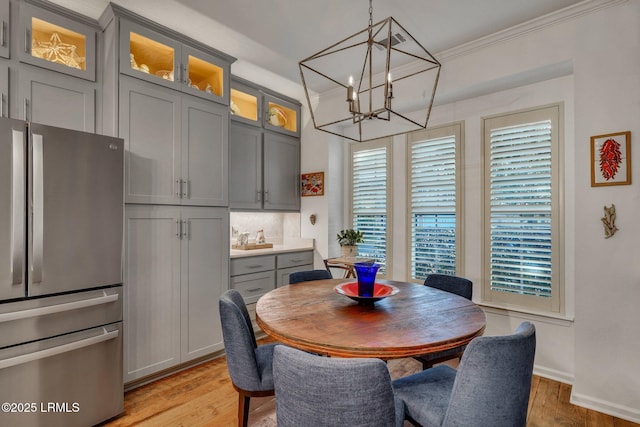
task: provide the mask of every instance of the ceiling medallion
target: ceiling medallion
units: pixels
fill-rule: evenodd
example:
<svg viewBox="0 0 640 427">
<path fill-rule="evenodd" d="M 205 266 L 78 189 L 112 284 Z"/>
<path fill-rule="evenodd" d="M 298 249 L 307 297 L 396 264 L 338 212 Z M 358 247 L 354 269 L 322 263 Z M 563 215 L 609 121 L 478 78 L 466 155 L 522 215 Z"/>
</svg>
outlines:
<svg viewBox="0 0 640 427">
<path fill-rule="evenodd" d="M 316 129 L 355 141 L 365 141 L 395 135 L 426 128 L 440 74 L 441 64 L 391 16 L 373 25 L 373 7 L 369 0 L 369 27 L 299 62 L 301 78 L 313 122 Z M 323 102 L 317 102 L 320 96 Z"/>
</svg>

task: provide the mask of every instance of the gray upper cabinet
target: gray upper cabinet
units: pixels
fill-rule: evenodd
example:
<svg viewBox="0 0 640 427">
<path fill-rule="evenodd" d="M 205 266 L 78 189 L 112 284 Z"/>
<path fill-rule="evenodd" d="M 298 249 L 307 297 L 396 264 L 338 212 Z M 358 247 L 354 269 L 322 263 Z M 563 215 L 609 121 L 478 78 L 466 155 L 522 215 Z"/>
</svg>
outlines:
<svg viewBox="0 0 640 427">
<path fill-rule="evenodd" d="M 19 111 L 18 118 L 42 124 L 94 133 L 95 129 L 96 103 L 95 83 L 33 67 L 29 68 L 23 66 L 18 73 L 18 107 Z"/>
<path fill-rule="evenodd" d="M 264 208 L 270 210 L 291 210 L 295 211 L 300 209 L 300 141 L 295 138 L 265 131 L 263 145 L 263 178 Z"/>
<path fill-rule="evenodd" d="M 8 97 L 9 91 L 9 67 L 5 63 L 0 63 L 0 117 L 9 117 L 9 101 Z"/>
<path fill-rule="evenodd" d="M 119 134 L 125 141 L 127 152 L 125 163 L 125 199 L 127 203 L 148 203 L 205 206 L 224 206 L 228 205 L 227 168 L 228 112 L 226 107 L 173 91 L 165 90 L 158 86 L 140 80 L 122 77 L 120 81 L 120 127 Z"/>
<path fill-rule="evenodd" d="M 10 0 L 0 0 L 0 57 L 5 58 L 10 58 L 10 37 L 11 33 L 10 28 Z"/>
<path fill-rule="evenodd" d="M 230 62 L 228 58 L 216 54 L 213 50 L 197 49 L 178 40 L 175 34 L 166 35 L 160 32 L 123 18 L 120 22 L 120 72 L 135 77 L 226 105 L 229 105 L 229 78 Z"/>
<path fill-rule="evenodd" d="M 299 211 L 300 207 L 299 175 L 300 171 L 300 104 L 281 96 L 276 96 L 268 90 L 237 77 L 233 77 L 231 91 L 231 122 L 229 135 L 229 205 L 231 209 L 245 210 Z"/>
<path fill-rule="evenodd" d="M 263 191 L 262 182 L 262 129 L 238 123 L 232 121 L 230 125 L 229 140 L 229 204 L 231 208 L 255 210 L 260 210 L 262 206 Z"/>
<path fill-rule="evenodd" d="M 99 28 L 98 23 L 73 12 L 54 7 L 49 3 L 38 1 L 32 1 L 33 5 L 26 2 L 19 3 L 20 10 L 19 14 L 20 18 L 18 30 L 18 59 L 23 62 L 92 81 L 96 81 L 96 41 Z"/>
</svg>

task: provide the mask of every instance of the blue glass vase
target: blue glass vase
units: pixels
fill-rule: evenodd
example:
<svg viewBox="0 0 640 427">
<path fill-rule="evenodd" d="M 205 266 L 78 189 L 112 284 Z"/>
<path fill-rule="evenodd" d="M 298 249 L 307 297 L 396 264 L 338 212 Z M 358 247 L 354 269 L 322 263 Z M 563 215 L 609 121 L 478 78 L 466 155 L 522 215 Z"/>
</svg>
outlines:
<svg viewBox="0 0 640 427">
<path fill-rule="evenodd" d="M 356 272 L 358 285 L 358 296 L 363 297 L 373 297 L 374 291 L 374 286 L 376 275 L 380 265 L 374 262 L 364 262 L 362 263 L 354 263 L 354 267 Z"/>
</svg>

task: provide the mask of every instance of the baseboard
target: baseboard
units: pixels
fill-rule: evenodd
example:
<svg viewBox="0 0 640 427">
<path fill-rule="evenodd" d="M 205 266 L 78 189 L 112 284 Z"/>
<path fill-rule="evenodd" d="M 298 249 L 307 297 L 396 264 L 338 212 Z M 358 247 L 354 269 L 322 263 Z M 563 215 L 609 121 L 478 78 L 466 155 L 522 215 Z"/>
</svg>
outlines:
<svg viewBox="0 0 640 427">
<path fill-rule="evenodd" d="M 541 366 L 535 365 L 533 371 L 534 375 L 542 377 L 559 382 L 568 384 L 572 385 L 574 381 L 574 377 L 573 374 Z"/>
<path fill-rule="evenodd" d="M 570 398 L 570 403 L 593 410 L 636 423 L 640 423 L 640 411 L 636 408 L 632 408 L 614 403 L 576 393 L 572 390 Z"/>
</svg>

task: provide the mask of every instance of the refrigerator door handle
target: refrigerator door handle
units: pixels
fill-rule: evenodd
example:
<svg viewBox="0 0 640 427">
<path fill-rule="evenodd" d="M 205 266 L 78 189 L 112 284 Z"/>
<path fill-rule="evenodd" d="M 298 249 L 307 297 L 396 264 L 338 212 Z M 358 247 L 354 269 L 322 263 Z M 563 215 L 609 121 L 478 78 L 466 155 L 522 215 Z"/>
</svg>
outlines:
<svg viewBox="0 0 640 427">
<path fill-rule="evenodd" d="M 0 369 L 3 369 L 41 359 L 72 351 L 102 342 L 113 339 L 118 337 L 119 333 L 117 329 L 109 332 L 106 328 L 103 327 L 103 333 L 100 335 L 76 341 L 47 349 L 10 358 L 0 360 Z"/>
<path fill-rule="evenodd" d="M 90 307 L 98 305 L 106 304 L 117 301 L 119 297 L 118 293 L 109 295 L 104 292 L 104 295 L 99 297 L 83 300 L 60 304 L 49 306 L 35 308 L 13 312 L 4 313 L 0 314 L 0 323 L 24 319 L 53 314 Z"/>
<path fill-rule="evenodd" d="M 24 130 L 14 130 L 12 136 L 12 228 L 11 259 L 12 285 L 22 284 L 24 276 L 23 268 L 25 244 L 25 176 L 24 171 L 25 165 L 24 134 Z"/>
<path fill-rule="evenodd" d="M 33 183 L 32 187 L 33 219 L 32 225 L 33 229 L 33 241 L 31 267 L 32 275 L 32 279 L 31 283 L 42 283 L 42 277 L 43 249 L 44 246 L 43 237 L 43 206 L 44 202 L 43 159 L 43 136 L 38 134 L 32 134 L 32 150 L 33 154 L 32 159 L 32 175 Z"/>
</svg>

